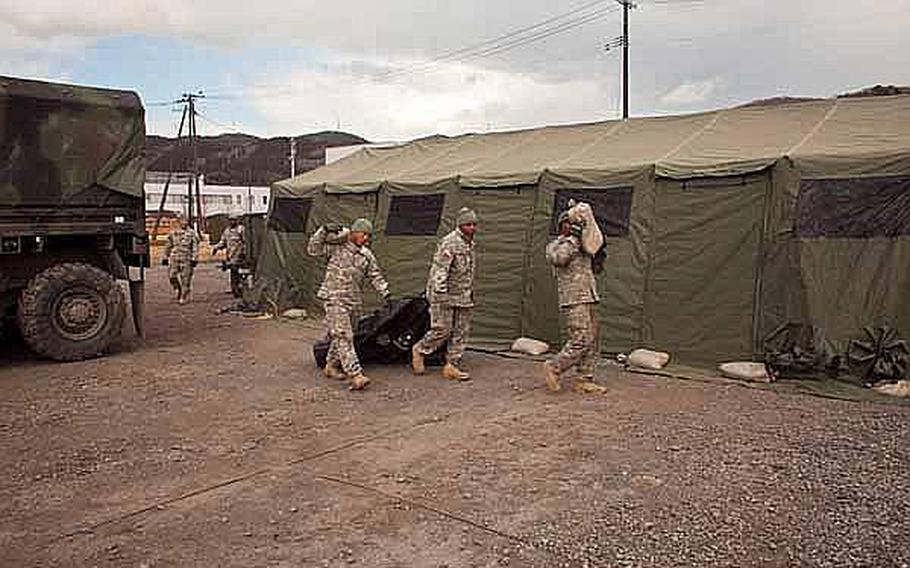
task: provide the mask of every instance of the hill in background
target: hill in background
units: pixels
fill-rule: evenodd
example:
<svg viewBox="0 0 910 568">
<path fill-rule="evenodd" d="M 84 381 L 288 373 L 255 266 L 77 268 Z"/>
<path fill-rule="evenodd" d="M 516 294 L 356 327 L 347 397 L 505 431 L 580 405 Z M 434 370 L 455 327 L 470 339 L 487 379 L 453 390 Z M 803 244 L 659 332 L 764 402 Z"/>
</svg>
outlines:
<svg viewBox="0 0 910 568">
<path fill-rule="evenodd" d="M 221 185 L 243 185 L 265 186 L 275 181 L 289 177 L 290 169 L 288 158 L 290 148 L 288 136 L 265 139 L 245 134 L 224 134 L 216 136 L 202 136 L 198 138 L 197 146 L 200 168 L 208 184 Z M 324 164 L 325 148 L 366 143 L 362 137 L 342 132 L 326 131 L 313 134 L 303 135 L 296 138 L 296 173 L 302 173 Z M 146 143 L 146 163 L 148 171 L 192 171 L 192 150 L 186 139 L 178 140 L 149 134 Z"/>
</svg>

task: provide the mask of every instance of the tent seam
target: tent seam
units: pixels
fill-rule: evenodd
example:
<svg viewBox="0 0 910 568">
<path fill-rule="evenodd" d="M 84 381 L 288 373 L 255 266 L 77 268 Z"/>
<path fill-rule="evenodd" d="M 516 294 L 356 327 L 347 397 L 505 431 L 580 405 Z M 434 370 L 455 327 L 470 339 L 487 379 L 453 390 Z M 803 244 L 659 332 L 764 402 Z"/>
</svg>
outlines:
<svg viewBox="0 0 910 568">
<path fill-rule="evenodd" d="M 413 172 L 418 171 L 427 165 L 456 151 L 469 141 L 475 138 L 476 134 L 468 136 L 456 143 L 447 145 L 450 146 L 444 150 L 421 162 L 417 165 L 398 174 L 398 178 L 403 178 Z M 450 178 L 445 177 L 439 181 Z"/>
<path fill-rule="evenodd" d="M 722 114 L 724 114 L 726 110 L 721 110 L 716 112 L 715 116 L 710 122 L 700 129 L 693 133 L 655 162 L 655 165 L 668 159 L 679 152 L 686 146 L 714 126 L 715 126 Z"/>
<path fill-rule="evenodd" d="M 545 127 L 538 130 L 518 143 L 503 150 L 488 159 L 481 162 L 476 166 L 465 171 L 464 173 L 469 175 L 477 171 L 491 161 L 499 160 L 504 156 L 517 149 L 522 147 L 541 136 L 546 129 Z M 539 180 L 540 172 L 537 173 Z"/>
<path fill-rule="evenodd" d="M 577 152 L 570 155 L 553 166 L 555 168 L 561 168 L 568 162 L 589 151 L 590 149 L 604 140 L 613 136 L 618 129 L 628 123 L 625 121 L 618 121 L 605 132 L 594 139 Z"/>
<path fill-rule="evenodd" d="M 825 114 L 801 140 L 796 144 L 784 153 L 784 157 L 789 157 L 807 143 L 810 139 L 814 137 L 822 127 L 835 113 L 839 106 L 840 100 L 835 98 L 830 109 Z"/>
</svg>

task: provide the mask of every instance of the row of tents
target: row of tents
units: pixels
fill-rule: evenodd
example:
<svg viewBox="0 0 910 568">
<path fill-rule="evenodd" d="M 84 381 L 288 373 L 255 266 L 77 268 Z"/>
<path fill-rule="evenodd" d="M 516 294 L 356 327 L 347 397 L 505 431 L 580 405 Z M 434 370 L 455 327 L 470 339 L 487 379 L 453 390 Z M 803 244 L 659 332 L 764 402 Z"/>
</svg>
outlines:
<svg viewBox="0 0 910 568">
<path fill-rule="evenodd" d="M 395 294 L 414 295 L 422 292 L 435 243 L 452 228 L 455 211 L 466 205 L 478 211 L 476 301 L 472 341 L 480 347 L 504 347 L 520 335 L 558 342 L 559 328 L 555 282 L 543 250 L 555 229 L 554 219 L 571 197 L 591 203 L 606 238 L 608 258 L 601 280 L 601 339 L 604 352 L 626 352 L 641 345 L 671 351 L 679 361 L 702 363 L 761 357 L 764 339 L 781 325 L 793 322 L 815 326 L 841 348 L 868 325 L 888 325 L 910 338 L 910 95 L 748 106 L 681 116 L 656 117 L 426 139 L 388 148 L 366 148 L 330 165 L 273 184 L 271 203 L 255 266 L 259 292 L 280 307 L 298 306 L 319 311 L 315 296 L 324 266 L 305 254 L 306 241 L 319 225 L 367 216 L 376 224 L 373 247 Z"/>
</svg>

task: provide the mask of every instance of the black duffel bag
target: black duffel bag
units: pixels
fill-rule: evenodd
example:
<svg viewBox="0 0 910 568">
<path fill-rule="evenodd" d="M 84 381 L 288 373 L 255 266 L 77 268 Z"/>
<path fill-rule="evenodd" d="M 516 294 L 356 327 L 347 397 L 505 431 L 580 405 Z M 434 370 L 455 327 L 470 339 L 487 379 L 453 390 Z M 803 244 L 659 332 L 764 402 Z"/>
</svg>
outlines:
<svg viewBox="0 0 910 568">
<path fill-rule="evenodd" d="M 422 296 L 391 300 L 382 307 L 358 320 L 355 331 L 354 346 L 361 364 L 375 363 L 389 364 L 410 362 L 411 347 L 429 330 L 430 324 L 429 302 Z M 327 335 L 313 344 L 313 355 L 319 368 L 325 367 L 330 341 Z M 445 344 L 437 352 L 424 359 L 428 366 L 441 366 L 444 362 Z"/>
</svg>

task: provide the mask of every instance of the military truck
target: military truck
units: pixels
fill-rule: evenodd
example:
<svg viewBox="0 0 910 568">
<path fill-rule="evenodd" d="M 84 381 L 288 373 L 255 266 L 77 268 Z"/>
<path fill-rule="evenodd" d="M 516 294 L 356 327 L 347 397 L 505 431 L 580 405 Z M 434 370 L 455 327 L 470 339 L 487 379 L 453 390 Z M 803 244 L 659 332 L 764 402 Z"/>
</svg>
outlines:
<svg viewBox="0 0 910 568">
<path fill-rule="evenodd" d="M 141 336 L 144 268 L 148 266 L 148 241 L 145 229 L 144 168 L 145 127 L 143 107 L 136 93 L 43 82 L 0 76 L 0 314 L 3 327 L 16 326 L 27 344 L 40 355 L 62 361 L 80 360 L 101 355 L 120 334 L 128 309 L 124 288 L 128 287 L 135 329 Z"/>
</svg>

